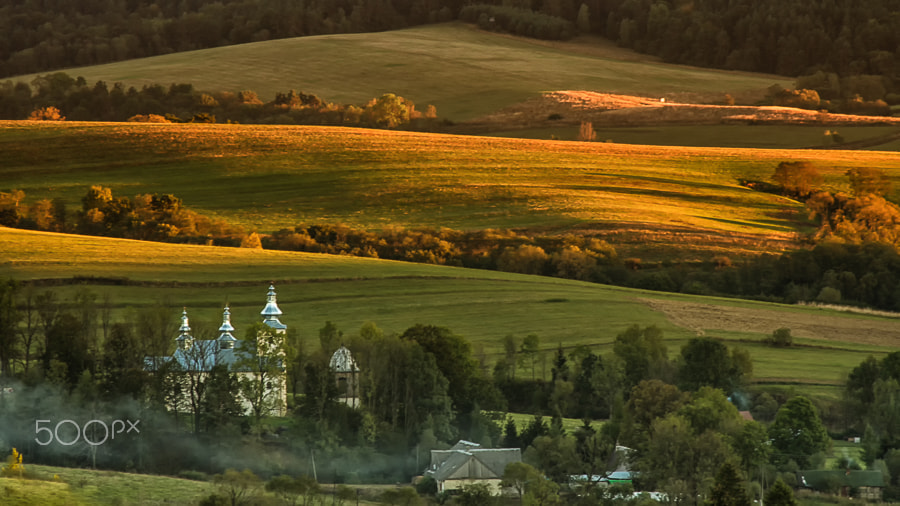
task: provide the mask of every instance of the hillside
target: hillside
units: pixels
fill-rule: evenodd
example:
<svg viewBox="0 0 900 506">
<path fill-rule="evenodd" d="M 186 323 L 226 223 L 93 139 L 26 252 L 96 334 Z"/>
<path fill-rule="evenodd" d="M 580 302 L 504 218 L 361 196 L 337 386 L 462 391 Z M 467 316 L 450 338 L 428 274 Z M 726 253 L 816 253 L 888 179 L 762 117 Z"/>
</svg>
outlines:
<svg viewBox="0 0 900 506">
<path fill-rule="evenodd" d="M 683 146 L 709 146 L 755 148 L 795 148 L 896 150 L 896 144 L 900 137 L 900 118 L 833 113 L 780 106 L 750 105 L 727 105 L 691 102 L 700 98 L 676 95 L 660 98 L 653 98 L 576 90 L 560 90 L 545 93 L 449 128 L 456 133 L 531 138 L 578 140 L 582 122 L 589 122 L 595 131 L 597 139 L 621 143 Z M 831 132 L 840 133 L 841 142 L 837 142 L 829 136 Z"/>
<path fill-rule="evenodd" d="M 658 147 L 589 143 L 515 140 L 339 128 L 218 125 L 159 125 L 72 123 L 0 122 L 0 150 L 6 156 L 0 174 L 5 186 L 26 192 L 26 205 L 43 198 L 63 198 L 73 213 L 90 185 L 110 186 L 117 195 L 172 193 L 183 199 L 187 208 L 265 233 L 303 223 L 329 222 L 369 229 L 391 227 L 447 227 L 462 230 L 514 228 L 530 233 L 555 234 L 577 233 L 607 239 L 622 255 L 650 259 L 707 259 L 719 254 L 737 257 L 798 247 L 800 236 L 811 228 L 800 203 L 775 195 L 751 191 L 738 185 L 738 178 L 768 181 L 779 161 L 808 160 L 822 168 L 827 188 L 847 188 L 846 170 L 862 166 L 880 168 L 893 178 L 899 165 L 897 153 L 843 151 L 837 152 Z"/>
<path fill-rule="evenodd" d="M 53 288 L 65 299 L 83 286 L 110 297 L 114 318 L 127 318 L 129 311 L 162 303 L 168 306 L 173 326 L 183 305 L 187 307 L 197 334 L 214 331 L 221 321 L 221 307 L 228 301 L 239 330 L 255 320 L 264 300 L 266 284 L 275 281 L 284 318 L 310 346 L 327 320 L 346 333 L 354 333 L 366 322 L 373 322 L 387 333 L 399 333 L 418 322 L 446 326 L 472 342 L 476 355 L 490 367 L 501 354 L 503 336 L 537 334 L 548 354 L 560 345 L 568 349 L 581 344 L 606 352 L 616 335 L 632 324 L 657 325 L 664 331 L 670 355 L 676 355 L 687 339 L 700 334 L 726 339 L 746 348 L 754 359 L 755 381 L 784 384 L 835 385 L 867 355 L 889 352 L 900 335 L 895 319 L 812 308 L 659 293 L 542 277 L 349 257 L 140 242 L 2 229 L 0 240 L 0 276 L 36 281 L 36 290 Z M 779 326 L 793 329 L 797 346 L 779 350 L 765 346 L 761 341 Z"/>
<path fill-rule="evenodd" d="M 277 93 L 297 89 L 339 103 L 362 103 L 388 92 L 404 96 L 419 105 L 434 104 L 440 116 L 458 122 L 483 115 L 547 91 L 573 89 L 653 96 L 688 93 L 692 96 L 720 100 L 727 92 L 740 99 L 756 100 L 774 83 L 790 87 L 790 80 L 774 76 L 703 69 L 659 63 L 616 48 L 600 45 L 596 39 L 588 38 L 581 43 L 554 44 L 478 30 L 458 22 L 377 33 L 329 35 L 275 40 L 180 53 L 65 70 L 73 76 L 82 76 L 89 82 L 124 83 L 127 87 L 151 84 L 192 83 L 197 90 L 224 91 L 254 90 L 267 101 Z M 36 75 L 32 74 L 11 78 L 29 83 Z"/>
</svg>

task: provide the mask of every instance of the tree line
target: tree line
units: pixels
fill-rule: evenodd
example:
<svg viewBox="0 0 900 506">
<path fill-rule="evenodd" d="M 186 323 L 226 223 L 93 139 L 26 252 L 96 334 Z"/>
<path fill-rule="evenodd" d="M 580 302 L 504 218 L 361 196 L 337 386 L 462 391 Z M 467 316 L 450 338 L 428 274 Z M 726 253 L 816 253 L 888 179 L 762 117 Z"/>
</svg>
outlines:
<svg viewBox="0 0 900 506">
<path fill-rule="evenodd" d="M 753 5 L 707 1 L 687 3 L 675 0 L 615 0 L 602 11 L 603 33 L 623 46 L 662 57 L 664 61 L 709 67 L 772 73 L 790 76 L 812 75 L 818 72 L 832 76 L 832 89 L 836 96 L 851 99 L 861 92 L 858 81 L 862 77 L 881 88 L 879 96 L 864 97 L 868 100 L 883 99 L 890 93 L 892 104 L 900 100 L 897 87 L 900 82 L 900 55 L 897 51 L 900 20 L 889 14 L 897 9 L 895 2 L 878 0 L 813 2 L 809 0 L 767 1 Z"/>
<path fill-rule="evenodd" d="M 417 110 L 413 101 L 388 93 L 359 106 L 329 103 L 314 95 L 293 90 L 277 93 L 273 100 L 264 103 L 253 90 L 208 92 L 197 91 L 191 84 L 175 84 L 165 87 L 159 84 L 145 85 L 139 90 L 131 86 L 126 90 L 122 83 L 114 83 L 111 87 L 101 80 L 90 86 L 82 77 L 74 78 L 62 72 L 38 76 L 30 83 L 6 81 L 0 84 L 0 119 L 166 122 L 197 122 L 201 123 L 230 122 L 260 124 L 306 124 L 432 130 L 439 127 L 436 108 L 430 105 L 423 111 Z"/>
<path fill-rule="evenodd" d="M 226 45 L 288 37 L 334 33 L 370 32 L 459 19 L 490 29 L 538 38 L 565 39 L 577 33 L 598 33 L 624 46 L 676 63 L 805 77 L 796 87 L 816 90 L 824 101 L 834 101 L 834 109 L 852 111 L 857 95 L 865 101 L 885 100 L 888 104 L 900 104 L 899 19 L 889 14 L 899 7 L 888 0 L 834 0 L 824 3 L 808 0 L 768 1 L 752 5 L 706 1 L 686 3 L 680 0 L 590 0 L 494 1 L 464 6 L 460 0 L 430 0 L 422 3 L 403 0 L 358 0 L 289 2 L 282 0 L 232 0 L 154 1 L 88 0 L 69 2 L 44 0 L 13 3 L 0 8 L 0 29 L 11 36 L 0 42 L 0 77 Z"/>
<path fill-rule="evenodd" d="M 74 66 L 82 66 L 226 45 L 310 35 L 379 31 L 454 19 L 462 2 L 458 0 L 432 0 L 421 2 L 402 0 L 341 0 L 337 1 L 235 0 L 220 1 L 206 0 L 80 0 L 69 2 L 53 0 L 37 0 L 6 3 L 0 9 L 0 31 L 9 35 L 0 44 L 0 77 Z"/>
</svg>

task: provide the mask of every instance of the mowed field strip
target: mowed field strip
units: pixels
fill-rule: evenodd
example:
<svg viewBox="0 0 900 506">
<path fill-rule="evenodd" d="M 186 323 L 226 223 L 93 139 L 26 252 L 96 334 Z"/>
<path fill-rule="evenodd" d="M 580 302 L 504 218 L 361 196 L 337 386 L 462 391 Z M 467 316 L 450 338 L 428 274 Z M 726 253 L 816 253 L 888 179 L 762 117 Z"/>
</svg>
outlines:
<svg viewBox="0 0 900 506">
<path fill-rule="evenodd" d="M 715 95 L 751 93 L 761 96 L 772 83 L 790 87 L 791 81 L 783 77 L 705 69 L 664 64 L 592 39 L 585 43 L 555 44 L 481 31 L 460 22 L 377 33 L 328 35 L 277 40 L 187 52 L 65 70 L 73 76 L 82 76 L 91 84 L 99 80 L 138 87 L 149 84 L 193 83 L 199 91 L 227 91 L 254 90 L 265 100 L 271 100 L 276 93 L 296 89 L 337 103 L 360 104 L 384 93 L 395 93 L 412 100 L 424 111 L 426 104 L 434 104 L 440 117 L 463 122 L 547 91 L 572 89 L 655 96 L 677 93 Z M 31 82 L 35 74 L 11 78 Z"/>
<path fill-rule="evenodd" d="M 537 334 L 550 357 L 558 345 L 570 350 L 582 344 L 602 353 L 609 352 L 615 336 L 632 324 L 656 325 L 663 329 L 671 358 L 677 355 L 687 340 L 701 333 L 747 348 L 754 361 L 754 380 L 779 384 L 826 385 L 828 395 L 836 395 L 836 388 L 850 370 L 870 354 L 880 356 L 895 349 L 900 339 L 900 321 L 885 317 L 851 314 L 814 308 L 659 293 L 552 278 L 350 257 L 143 242 L 4 229 L 0 229 L 0 277 L 22 280 L 66 280 L 78 275 L 84 278 L 73 285 L 38 284 L 34 290 L 57 289 L 61 298 L 71 299 L 75 291 L 85 287 L 113 301 L 113 319 L 127 320 L 132 310 L 165 302 L 170 308 L 173 339 L 181 308 L 187 306 L 197 336 L 213 336 L 221 321 L 222 306 L 229 303 L 238 333 L 259 317 L 268 283 L 275 281 L 284 322 L 296 328 L 310 350 L 318 347 L 318 330 L 331 320 L 346 334 L 356 333 L 365 322 L 373 322 L 387 333 L 398 333 L 418 323 L 446 326 L 471 341 L 476 354 L 489 368 L 502 353 L 503 336 Z M 799 346 L 784 350 L 767 347 L 761 341 L 777 327 L 797 328 Z M 686 322 L 670 311 L 680 306 L 691 308 L 688 317 L 701 311 L 722 317 Z M 746 321 L 729 317 L 747 313 L 772 324 L 748 328 Z M 870 340 L 871 328 L 879 328 L 879 342 Z M 89 277 L 119 278 L 116 285 Z"/>
<path fill-rule="evenodd" d="M 90 185 L 104 185 L 125 196 L 148 193 L 173 193 L 190 209 L 265 233 L 303 223 L 344 223 L 358 228 L 379 229 L 394 226 L 460 229 L 517 228 L 531 233 L 598 234 L 626 254 L 647 260 L 708 259 L 718 254 L 736 257 L 799 247 L 801 236 L 812 229 L 802 204 L 782 196 L 752 191 L 738 185 L 739 179 L 769 180 L 781 161 L 808 160 L 819 166 L 829 190 L 848 190 L 847 170 L 856 167 L 874 167 L 897 179 L 900 154 L 887 152 L 689 148 L 493 138 L 326 127 L 218 125 L 0 122 L 0 178 L 6 187 L 25 191 L 28 203 L 45 198 L 63 198 L 74 212 Z"/>
</svg>

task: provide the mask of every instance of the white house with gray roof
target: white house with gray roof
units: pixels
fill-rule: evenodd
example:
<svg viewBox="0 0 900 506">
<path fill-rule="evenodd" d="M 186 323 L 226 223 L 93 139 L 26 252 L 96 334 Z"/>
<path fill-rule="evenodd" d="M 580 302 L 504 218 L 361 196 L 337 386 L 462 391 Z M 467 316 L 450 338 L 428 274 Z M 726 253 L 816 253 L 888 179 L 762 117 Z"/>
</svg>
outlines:
<svg viewBox="0 0 900 506">
<path fill-rule="evenodd" d="M 500 485 L 507 465 L 513 462 L 522 462 L 521 449 L 515 448 L 483 449 L 478 443 L 461 440 L 448 450 L 431 450 L 431 464 L 425 472 L 425 476 L 431 476 L 437 482 L 438 492 L 457 490 L 464 486 L 476 483 L 486 483 L 494 495 L 500 495 L 509 492 Z"/>
</svg>

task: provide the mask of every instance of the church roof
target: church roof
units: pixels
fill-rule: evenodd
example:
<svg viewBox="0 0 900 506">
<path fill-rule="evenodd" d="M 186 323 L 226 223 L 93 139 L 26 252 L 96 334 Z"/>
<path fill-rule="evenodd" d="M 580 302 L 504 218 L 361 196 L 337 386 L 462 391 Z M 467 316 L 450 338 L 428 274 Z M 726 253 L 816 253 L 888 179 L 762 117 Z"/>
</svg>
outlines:
<svg viewBox="0 0 900 506">
<path fill-rule="evenodd" d="M 245 349 L 246 342 L 237 340 L 232 333 L 235 329 L 231 323 L 230 307 L 226 306 L 223 313 L 223 322 L 219 328 L 220 334 L 218 339 L 196 340 L 190 335 L 191 330 L 185 307 L 182 313 L 179 335 L 176 339 L 178 345 L 172 356 L 164 357 L 145 357 L 144 362 L 145 370 L 154 371 L 166 364 L 175 363 L 184 371 L 195 371 L 207 372 L 217 365 L 224 365 L 234 372 L 246 372 L 251 370 L 249 360 L 254 358 L 253 348 Z M 286 327 L 273 315 L 265 323 L 276 329 Z M 277 367 L 283 370 L 284 366 L 283 360 L 278 357 L 261 357 L 263 361 L 274 360 Z M 274 288 L 270 286 L 270 304 L 277 308 L 274 299 Z M 279 309 L 277 314 L 281 314 Z"/>
<path fill-rule="evenodd" d="M 221 332 L 231 332 L 235 330 L 231 323 L 230 318 L 231 315 L 229 306 L 224 307 L 223 317 L 223 321 L 222 325 L 217 329 Z"/>
<path fill-rule="evenodd" d="M 343 345 L 336 351 L 335 351 L 329 363 L 329 367 L 335 372 L 356 372 L 359 370 L 355 361 L 352 357 L 351 352 Z"/>
<path fill-rule="evenodd" d="M 176 339 L 177 342 L 181 343 L 187 340 L 191 340 L 192 338 L 190 335 L 191 329 L 189 324 L 189 320 L 187 315 L 186 308 L 183 308 L 183 311 L 181 319 L 182 323 L 179 329 L 180 334 Z"/>
<path fill-rule="evenodd" d="M 221 349 L 232 349 L 237 339 L 230 333 L 235 330 L 231 323 L 230 318 L 231 314 L 228 306 L 226 306 L 223 313 L 223 322 L 219 329 L 220 335 L 218 339 Z"/>
<path fill-rule="evenodd" d="M 278 316 L 283 314 L 277 304 L 276 295 L 274 285 L 270 285 L 269 290 L 267 294 L 267 303 L 263 310 L 259 313 L 264 316 Z"/>
<path fill-rule="evenodd" d="M 283 314 L 277 304 L 277 298 L 274 285 L 270 285 L 267 295 L 267 304 L 260 313 L 264 318 L 264 323 L 270 327 L 277 330 L 284 330 L 288 327 L 278 320 L 278 316 Z"/>
</svg>

